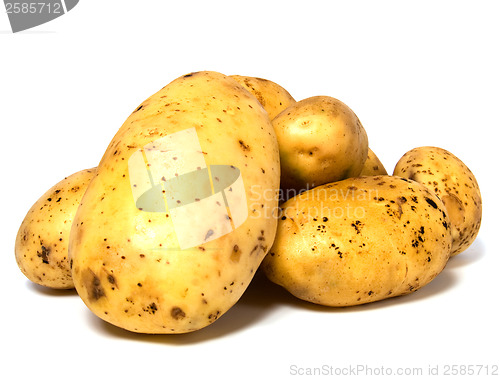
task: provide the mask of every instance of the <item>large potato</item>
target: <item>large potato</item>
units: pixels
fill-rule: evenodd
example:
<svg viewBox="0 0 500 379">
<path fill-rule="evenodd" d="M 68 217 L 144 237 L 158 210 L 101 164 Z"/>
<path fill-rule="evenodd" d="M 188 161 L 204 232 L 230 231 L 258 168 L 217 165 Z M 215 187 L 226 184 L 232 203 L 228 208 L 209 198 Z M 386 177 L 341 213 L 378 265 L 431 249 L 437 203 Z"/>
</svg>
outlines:
<svg viewBox="0 0 500 379">
<path fill-rule="evenodd" d="M 359 175 L 360 176 L 369 176 L 386 175 L 388 174 L 384 166 L 380 160 L 373 151 L 369 147 L 368 151 L 367 158 Z"/>
<path fill-rule="evenodd" d="M 296 102 L 278 115 L 272 122 L 277 135 L 280 150 L 281 172 L 281 187 L 288 192 L 296 192 L 323 184 L 341 180 L 359 175 L 367 158 L 368 148 L 368 141 L 366 133 L 358 118 L 350 108 L 340 101 L 331 97 L 323 96 L 316 96 Z"/>
<path fill-rule="evenodd" d="M 236 75 L 229 76 L 242 85 L 257 98 L 269 115 L 271 120 L 275 117 L 282 111 L 294 103 L 295 101 L 288 91 L 276 83 L 269 80 L 260 78 Z"/>
<path fill-rule="evenodd" d="M 43 286 L 58 289 L 69 289 L 74 287 L 68 257 L 68 247 L 70 231 L 73 219 L 88 184 L 95 174 L 96 168 L 83 170 L 65 178 L 51 188 L 35 202 L 25 217 L 20 227 L 16 238 L 15 249 L 15 255 L 18 266 L 28 279 Z"/>
<path fill-rule="evenodd" d="M 197 72 L 180 77 L 146 100 L 130 115 L 113 139 L 103 157 L 76 214 L 71 234 L 70 255 L 75 286 L 83 301 L 96 315 L 112 324 L 131 331 L 145 333 L 183 333 L 203 328 L 222 316 L 242 295 L 274 240 L 277 220 L 268 213 L 277 207 L 277 196 L 269 196 L 279 189 L 279 154 L 276 137 L 268 116 L 258 100 L 233 79 L 215 72 Z"/>
<path fill-rule="evenodd" d="M 317 187 L 293 198 L 282 205 L 283 212 L 279 222 L 276 239 L 262 266 L 269 279 L 285 288 L 298 298 L 311 302 L 329 306 L 350 306 L 384 299 L 409 293 L 427 284 L 443 270 L 450 256 L 451 240 L 450 221 L 439 198 L 419 183 L 402 178 L 387 176 L 370 176 L 350 179 Z"/>
<path fill-rule="evenodd" d="M 478 183 L 470 169 L 457 157 L 445 149 L 427 146 L 413 149 L 404 154 L 395 167 L 393 175 L 412 179 L 426 186 L 442 200 L 450 217 L 453 240 L 451 255 L 456 255 L 467 249 L 475 239 L 479 231 L 482 217 L 482 201 Z"/>
</svg>

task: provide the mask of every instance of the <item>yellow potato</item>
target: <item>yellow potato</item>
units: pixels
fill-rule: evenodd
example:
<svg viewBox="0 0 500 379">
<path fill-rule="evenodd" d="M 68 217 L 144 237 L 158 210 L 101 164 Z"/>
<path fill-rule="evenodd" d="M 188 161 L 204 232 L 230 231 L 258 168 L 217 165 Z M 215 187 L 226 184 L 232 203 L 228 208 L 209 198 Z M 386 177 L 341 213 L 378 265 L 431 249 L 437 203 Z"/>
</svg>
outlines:
<svg viewBox="0 0 500 379">
<path fill-rule="evenodd" d="M 330 306 L 350 306 L 384 299 L 409 293 L 427 284 L 443 270 L 450 256 L 451 240 L 450 221 L 439 198 L 419 183 L 402 178 L 387 176 L 369 176 L 349 179 L 317 187 L 302 193 L 283 204 L 275 242 L 262 264 L 263 269 L 270 280 L 282 286 L 298 298 L 315 303 Z"/>
<path fill-rule="evenodd" d="M 369 147 L 367 158 L 359 175 L 360 176 L 369 176 L 386 175 L 388 174 L 385 168 L 382 163 L 372 150 Z"/>
<path fill-rule="evenodd" d="M 166 334 L 195 331 L 209 325 L 225 313 L 242 295 L 274 240 L 277 221 L 270 213 L 277 207 L 277 191 L 279 187 L 279 154 L 276 137 L 267 114 L 257 99 L 233 79 L 215 72 L 197 72 L 180 77 L 146 100 L 130 115 L 111 142 L 101 161 L 77 212 L 71 233 L 70 250 L 73 278 L 77 291 L 87 306 L 98 316 L 109 323 L 134 332 Z"/>
<path fill-rule="evenodd" d="M 475 239 L 479 231 L 482 217 L 482 201 L 478 183 L 470 169 L 457 157 L 445 149 L 427 146 L 413 149 L 407 152 L 397 163 L 394 170 L 394 175 L 411 179 L 421 183 L 426 186 L 442 200 L 450 217 L 453 240 L 451 255 L 456 255 L 467 249 Z"/>
<path fill-rule="evenodd" d="M 277 116 L 282 111 L 295 102 L 294 98 L 289 93 L 289 92 L 279 85 L 269 80 L 260 78 L 236 75 L 229 76 L 238 82 L 257 98 L 269 115 L 271 120 Z"/>
<path fill-rule="evenodd" d="M 65 178 L 47 191 L 31 208 L 25 217 L 20 227 L 16 238 L 15 249 L 15 255 L 18 266 L 28 279 L 40 285 L 56 289 L 69 289 L 74 287 L 71 275 L 71 271 L 67 252 L 71 227 L 73 219 L 82 197 L 90 181 L 95 174 L 96 168 L 83 170 Z"/>
<path fill-rule="evenodd" d="M 367 158 L 368 148 L 368 140 L 366 132 L 354 112 L 343 103 L 336 99 L 325 96 L 316 96 L 296 102 L 278 115 L 272 122 L 277 135 L 280 150 L 281 172 L 281 186 L 285 192 L 297 192 L 301 190 L 359 175 Z"/>
</svg>

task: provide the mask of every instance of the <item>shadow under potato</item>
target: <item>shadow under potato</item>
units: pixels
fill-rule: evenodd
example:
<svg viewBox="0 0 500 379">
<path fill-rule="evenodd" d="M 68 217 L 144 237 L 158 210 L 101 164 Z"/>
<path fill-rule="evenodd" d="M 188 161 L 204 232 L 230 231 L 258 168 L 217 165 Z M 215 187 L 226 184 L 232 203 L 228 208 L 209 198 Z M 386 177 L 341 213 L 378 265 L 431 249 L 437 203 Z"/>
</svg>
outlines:
<svg viewBox="0 0 500 379">
<path fill-rule="evenodd" d="M 156 343 L 178 345 L 196 344 L 215 339 L 239 332 L 256 324 L 262 323 L 274 313 L 284 307 L 291 308 L 305 309 L 315 312 L 342 313 L 349 312 L 364 312 L 423 300 L 451 289 L 458 282 L 458 276 L 455 269 L 477 262 L 485 256 L 485 247 L 483 242 L 478 239 L 464 252 L 451 258 L 444 270 L 430 283 L 424 287 L 410 294 L 391 298 L 371 303 L 348 307 L 329 307 L 311 303 L 297 298 L 281 287 L 269 281 L 260 269 L 246 291 L 238 302 L 230 310 L 214 323 L 200 330 L 191 333 L 172 335 L 153 335 L 133 333 L 110 324 L 100 319 L 87 309 L 88 319 L 91 326 L 100 332 L 112 337 Z M 28 281 L 26 286 L 44 296 L 76 296 L 77 292 L 73 289 L 67 290 L 59 290 L 47 288 Z"/>
<path fill-rule="evenodd" d="M 212 324 L 200 330 L 184 334 L 170 335 L 150 335 L 133 333 L 114 326 L 100 319 L 89 311 L 89 320 L 93 327 L 104 333 L 113 337 L 156 343 L 178 345 L 186 345 L 199 343 L 220 338 L 239 332 L 259 323 L 262 323 L 274 313 L 284 307 L 301 309 L 305 309 L 315 312 L 341 313 L 348 312 L 364 312 L 392 306 L 396 306 L 411 302 L 422 300 L 451 289 L 457 283 L 457 275 L 451 271 L 446 269 L 426 286 L 410 294 L 366 304 L 348 307 L 329 307 L 311 303 L 297 298 L 292 295 L 283 288 L 269 281 L 259 270 L 247 290 L 236 304 L 218 320 Z"/>
<path fill-rule="evenodd" d="M 73 296 L 77 296 L 77 292 L 74 288 L 70 289 L 56 289 L 43 286 L 33 282 L 27 280 L 26 285 L 30 290 L 35 292 L 41 295 L 48 296 L 56 297 Z"/>
<path fill-rule="evenodd" d="M 481 239 L 476 238 L 476 239 L 468 249 L 461 253 L 452 257 L 447 264 L 446 269 L 453 269 L 469 265 L 478 261 L 485 257 L 485 246 Z"/>
</svg>

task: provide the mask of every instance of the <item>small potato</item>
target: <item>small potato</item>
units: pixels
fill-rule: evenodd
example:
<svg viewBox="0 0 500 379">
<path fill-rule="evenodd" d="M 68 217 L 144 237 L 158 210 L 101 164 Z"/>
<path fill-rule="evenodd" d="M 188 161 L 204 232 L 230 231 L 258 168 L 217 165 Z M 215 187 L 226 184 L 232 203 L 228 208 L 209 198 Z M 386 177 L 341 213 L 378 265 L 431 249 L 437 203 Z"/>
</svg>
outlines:
<svg viewBox="0 0 500 379">
<path fill-rule="evenodd" d="M 80 171 L 62 180 L 47 191 L 31 208 L 20 226 L 15 243 L 15 254 L 17 263 L 22 272 L 29 280 L 46 287 L 57 289 L 67 289 L 74 288 L 68 257 L 69 234 L 74 216 L 87 187 L 96 172 L 96 168 Z"/>
<path fill-rule="evenodd" d="M 453 240 L 451 255 L 456 255 L 467 249 L 477 236 L 480 227 L 482 216 L 482 201 L 478 184 L 472 172 L 461 160 L 447 150 L 436 147 L 418 147 L 407 152 L 397 163 L 394 170 L 394 175 L 414 180 L 423 184 L 436 194 L 443 202 L 450 217 Z"/>
<path fill-rule="evenodd" d="M 368 140 L 366 132 L 358 118 L 350 108 L 339 100 L 325 96 L 316 96 L 297 102 L 278 115 L 272 122 L 277 135 L 280 150 L 281 170 L 281 187 L 288 192 L 292 189 L 298 191 L 323 184 L 341 180 L 359 175 L 367 158 L 368 148 Z"/>
<path fill-rule="evenodd" d="M 271 120 L 277 116 L 282 111 L 294 103 L 295 101 L 288 91 L 279 85 L 269 80 L 260 78 L 236 75 L 231 75 L 230 77 L 235 80 L 256 97 L 268 114 Z"/>
<path fill-rule="evenodd" d="M 369 147 L 368 151 L 368 155 L 363 167 L 359 176 L 369 176 L 386 175 L 388 174 L 385 168 L 382 163 L 372 150 Z"/>
<path fill-rule="evenodd" d="M 427 284 L 443 270 L 450 256 L 451 236 L 450 222 L 440 199 L 421 184 L 404 178 L 385 176 L 370 176 L 353 178 L 317 187 L 302 193 L 283 204 L 276 239 L 262 266 L 265 273 L 270 280 L 282 286 L 298 298 L 315 303 L 330 306 L 350 306 L 384 299 L 409 293 Z"/>
</svg>

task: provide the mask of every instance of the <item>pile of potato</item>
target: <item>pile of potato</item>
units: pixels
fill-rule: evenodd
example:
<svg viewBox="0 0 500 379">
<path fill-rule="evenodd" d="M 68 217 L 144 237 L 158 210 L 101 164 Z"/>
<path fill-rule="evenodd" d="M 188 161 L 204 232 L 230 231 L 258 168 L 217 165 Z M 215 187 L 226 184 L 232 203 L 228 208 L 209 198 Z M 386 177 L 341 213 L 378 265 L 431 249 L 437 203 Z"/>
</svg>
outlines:
<svg viewBox="0 0 500 379">
<path fill-rule="evenodd" d="M 268 80 L 206 71 L 187 74 L 175 80 L 147 99 L 134 110 L 111 141 L 98 166 L 69 176 L 47 191 L 30 209 L 18 232 L 15 250 L 17 263 L 28 279 L 40 285 L 60 289 L 75 288 L 84 302 L 97 316 L 121 328 L 140 333 L 174 334 L 198 330 L 214 322 L 237 302 L 259 268 L 273 281 L 303 300 L 328 306 L 352 306 L 410 293 L 427 284 L 442 271 L 450 257 L 467 249 L 476 237 L 481 223 L 481 194 L 473 174 L 455 155 L 438 147 L 418 147 L 402 155 L 391 177 L 369 146 L 367 134 L 356 114 L 341 101 L 327 96 L 319 96 L 297 101 L 282 87 Z M 204 237 L 204 242 L 194 247 L 179 248 L 178 208 L 167 207 L 164 212 L 151 212 L 138 206 L 133 197 L 136 175 L 130 172 L 131 157 L 147 156 L 155 142 L 192 128 L 199 141 L 199 148 L 173 156 L 165 151 L 164 168 L 173 172 L 186 160 L 202 158 L 208 167 L 207 188 L 216 197 L 216 168 L 228 165 L 241 175 L 245 197 L 236 198 L 226 191 L 219 209 L 192 213 L 183 231 Z M 198 182 L 193 182 L 184 197 L 205 191 Z M 190 205 L 202 207 L 203 198 L 193 196 Z M 230 220 L 232 227 L 229 233 L 220 231 Z M 166 181 L 157 185 L 165 196 Z M 240 226 L 235 220 L 246 215 Z M 239 199 L 236 208 L 230 199 Z"/>
</svg>

